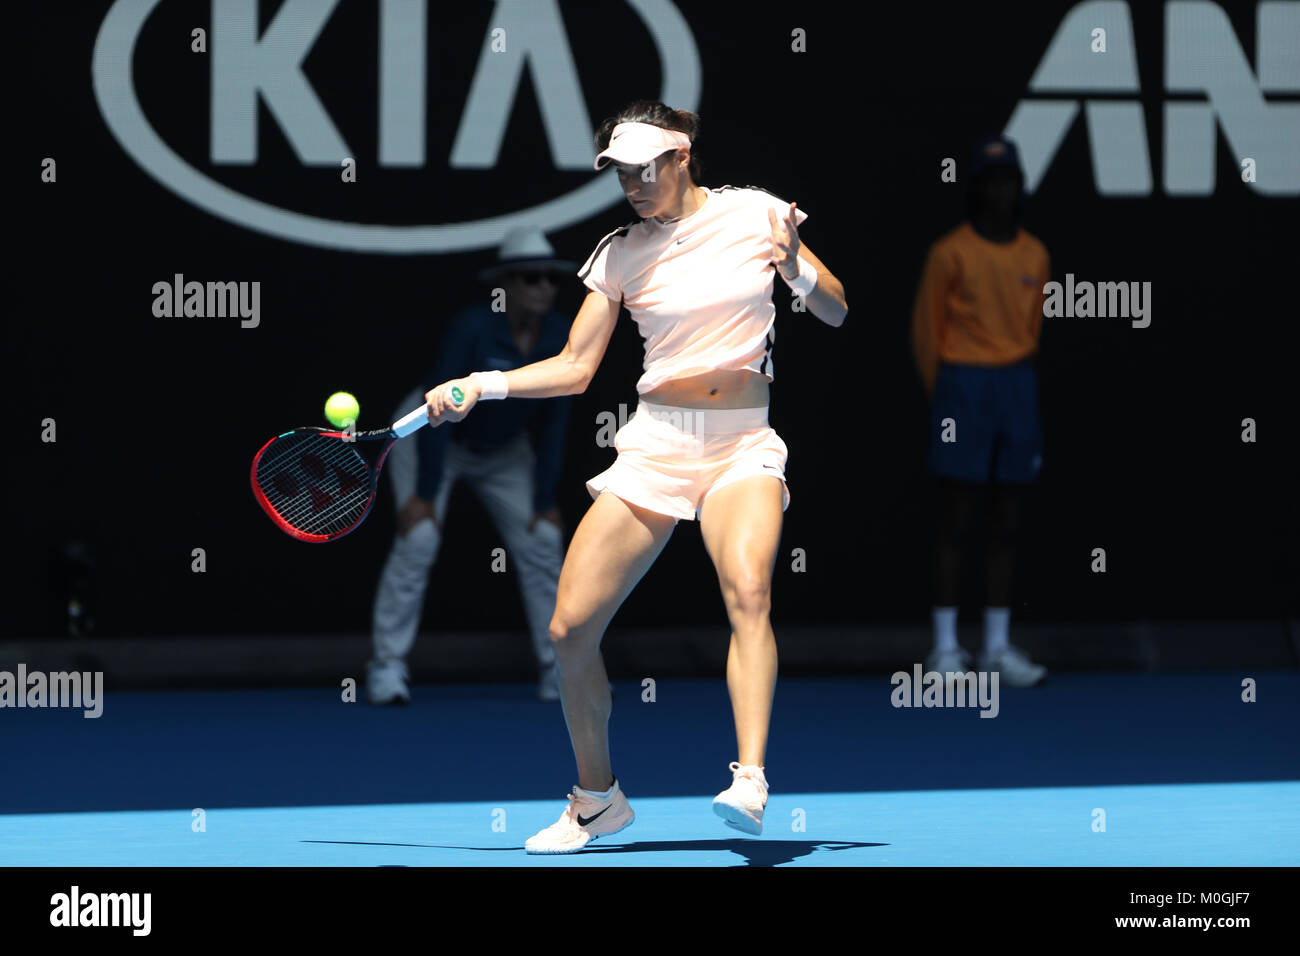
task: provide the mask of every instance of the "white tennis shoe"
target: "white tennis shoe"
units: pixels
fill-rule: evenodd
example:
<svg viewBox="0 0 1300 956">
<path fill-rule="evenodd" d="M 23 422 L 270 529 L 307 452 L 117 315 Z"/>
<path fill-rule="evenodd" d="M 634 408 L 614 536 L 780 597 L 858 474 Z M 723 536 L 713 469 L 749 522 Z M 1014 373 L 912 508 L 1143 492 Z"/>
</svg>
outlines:
<svg viewBox="0 0 1300 956">
<path fill-rule="evenodd" d="M 753 835 L 761 835 L 763 815 L 768 797 L 768 787 L 763 768 L 752 765 L 743 765 L 733 761 L 728 765 L 733 774 L 733 784 L 713 800 L 713 811 L 731 827 Z"/>
<path fill-rule="evenodd" d="M 1047 676 L 1047 668 L 1034 662 L 1022 651 L 1012 645 L 1008 644 L 1003 650 L 991 655 L 986 652 L 981 652 L 979 661 L 980 669 L 987 672 L 999 671 L 1001 683 L 1013 687 L 1030 687 L 1038 684 Z"/>
<path fill-rule="evenodd" d="M 525 842 L 525 852 L 532 854 L 561 854 L 577 852 L 598 837 L 617 833 L 634 822 L 635 816 L 616 779 L 613 792 L 607 800 L 592 796 L 575 786 L 568 797 L 569 803 L 557 822 L 539 832 Z"/>
</svg>

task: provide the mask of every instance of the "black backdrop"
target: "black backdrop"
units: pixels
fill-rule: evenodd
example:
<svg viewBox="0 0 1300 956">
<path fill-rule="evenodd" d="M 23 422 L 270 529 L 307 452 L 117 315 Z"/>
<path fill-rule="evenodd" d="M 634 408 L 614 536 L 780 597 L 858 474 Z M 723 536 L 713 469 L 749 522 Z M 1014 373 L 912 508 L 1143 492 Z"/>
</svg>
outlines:
<svg viewBox="0 0 1300 956">
<path fill-rule="evenodd" d="M 276 429 L 321 422 L 320 403 L 337 388 L 360 396 L 363 427 L 375 427 L 424 373 L 450 316 L 482 289 L 471 278 L 492 252 L 410 255 L 348 253 L 281 240 L 210 216 L 141 171 L 108 131 L 91 89 L 94 39 L 111 3 L 33 4 L 25 34 L 23 100 L 14 281 L 26 302 L 8 324 L 14 380 L 4 632 L 12 636 L 60 633 L 57 558 L 70 538 L 91 543 L 100 633 L 128 635 L 365 630 L 375 582 L 394 527 L 388 487 L 362 530 L 331 546 L 300 545 L 275 530 L 252 502 L 246 473 L 252 453 Z M 926 619 L 932 492 L 922 470 L 927 409 L 908 351 L 910 310 L 927 245 L 961 219 L 960 185 L 940 182 L 942 158 L 964 159 L 978 134 L 1004 127 L 1070 4 L 1038 3 L 869 5 L 680 3 L 700 53 L 703 184 L 760 184 L 810 213 L 801 236 L 845 283 L 851 314 L 837 330 L 779 304 L 772 422 L 788 443 L 791 496 L 775 583 L 774 622 L 855 626 Z M 1295 554 L 1295 198 L 1260 195 L 1242 183 L 1222 131 L 1217 135 L 1217 186 L 1211 197 L 1170 197 L 1161 189 L 1164 3 L 1130 3 L 1155 185 L 1148 198 L 1101 197 L 1094 185 L 1086 124 L 1076 120 L 1032 200 L 1026 226 L 1048 245 L 1055 277 L 1153 283 L 1153 322 L 1144 330 L 1118 319 L 1047 319 L 1040 358 L 1046 458 L 1018 577 L 1018 620 L 1105 620 L 1133 617 L 1275 617 L 1294 612 Z M 488 3 L 432 6 L 426 166 L 388 170 L 376 165 L 377 28 L 374 4 L 342 2 L 303 68 L 361 163 L 358 183 L 342 187 L 337 168 L 303 166 L 264 106 L 256 165 L 230 168 L 208 161 L 208 57 L 189 52 L 189 30 L 207 24 L 209 5 L 164 3 L 147 21 L 136 46 L 133 81 L 146 117 L 175 151 L 215 180 L 274 204 L 330 218 L 381 223 L 457 222 L 524 207 L 582 185 L 591 174 L 553 169 L 531 82 L 522 83 L 495 169 L 452 171 L 446 159 L 493 8 Z M 560 4 L 592 126 L 629 100 L 659 95 L 662 69 L 642 23 L 620 4 Z M 489 572 L 489 552 L 500 542 L 469 492 L 459 489 L 425 620 L 456 627 L 512 627 L 522 619 L 513 576 Z M 558 500 L 571 530 L 589 504 L 583 481 L 613 460 L 595 441 L 597 414 L 635 404 L 641 340 L 625 312 L 597 378 L 576 403 Z M 724 623 L 716 581 L 693 523 L 685 522 L 615 622 L 659 625 Z M 194 279 L 261 281 L 261 326 L 244 330 L 234 318 L 154 318 L 152 285 L 180 273 Z M 549 236 L 561 254 L 581 261 L 606 231 L 633 218 L 617 203 Z M 1225 6 L 1247 58 L 1255 64 L 1255 8 L 1250 3 Z M 583 296 L 576 277 L 558 302 L 571 315 Z M 58 183 L 39 182 L 43 158 L 57 159 Z M 1090 573 L 1094 547 L 1107 549 L 1108 573 Z M 1259 442 L 1239 440 L 1244 417 L 1257 419 Z M 57 443 L 40 441 L 42 419 L 57 421 Z M 790 551 L 805 548 L 807 572 L 791 571 Z M 191 572 L 192 548 L 205 548 L 207 571 Z M 793 28 L 806 30 L 807 53 L 790 50 Z M 280 5 L 261 3 L 262 28 Z"/>
</svg>

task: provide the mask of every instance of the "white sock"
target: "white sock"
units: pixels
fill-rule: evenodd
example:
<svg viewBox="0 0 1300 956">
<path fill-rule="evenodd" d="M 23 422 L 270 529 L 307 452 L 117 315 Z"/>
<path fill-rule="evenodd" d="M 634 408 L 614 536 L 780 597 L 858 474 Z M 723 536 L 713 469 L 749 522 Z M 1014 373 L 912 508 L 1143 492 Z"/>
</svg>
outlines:
<svg viewBox="0 0 1300 956">
<path fill-rule="evenodd" d="M 933 612 L 934 634 L 934 650 L 940 652 L 958 650 L 956 626 L 957 612 L 957 607 L 934 607 Z"/>
<path fill-rule="evenodd" d="M 985 611 L 985 638 L 984 649 L 987 654 L 993 654 L 1005 650 L 1008 645 L 1009 613 L 1009 608 L 999 608 L 987 607 Z"/>
<path fill-rule="evenodd" d="M 606 791 L 602 792 L 585 790 L 578 788 L 581 792 L 598 799 L 607 800 L 612 796 L 617 786 L 617 781 Z"/>
</svg>

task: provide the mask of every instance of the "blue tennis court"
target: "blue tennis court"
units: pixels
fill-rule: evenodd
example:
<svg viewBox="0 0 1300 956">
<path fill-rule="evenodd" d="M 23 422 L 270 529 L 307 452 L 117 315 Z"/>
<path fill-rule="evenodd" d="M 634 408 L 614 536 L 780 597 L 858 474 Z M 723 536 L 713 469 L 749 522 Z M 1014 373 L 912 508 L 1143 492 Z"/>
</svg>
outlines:
<svg viewBox="0 0 1300 956">
<path fill-rule="evenodd" d="M 637 682 L 617 682 L 611 727 L 614 767 L 637 815 L 634 825 L 571 856 L 525 855 L 523 840 L 557 818 L 576 776 L 559 705 L 533 700 L 532 685 L 420 685 L 410 707 L 387 709 L 343 702 L 335 689 L 107 693 L 102 717 L 90 721 L 74 710 L 13 709 L 6 713 L 7 745 L 14 766 L 0 806 L 0 863 L 12 866 L 1057 866 L 1271 866 L 1300 864 L 1300 762 L 1293 731 L 1300 723 L 1300 674 L 1283 671 L 1251 674 L 1260 687 L 1258 703 L 1242 703 L 1238 672 L 1059 674 L 1041 688 L 1002 691 L 997 718 L 980 718 L 976 709 L 894 708 L 888 675 L 851 678 L 785 678 L 778 685 L 766 770 L 772 789 L 761 837 L 740 836 L 711 814 L 710 798 L 729 783 L 726 762 L 734 757 L 729 703 L 722 680 L 660 680 L 650 703 Z"/>
</svg>

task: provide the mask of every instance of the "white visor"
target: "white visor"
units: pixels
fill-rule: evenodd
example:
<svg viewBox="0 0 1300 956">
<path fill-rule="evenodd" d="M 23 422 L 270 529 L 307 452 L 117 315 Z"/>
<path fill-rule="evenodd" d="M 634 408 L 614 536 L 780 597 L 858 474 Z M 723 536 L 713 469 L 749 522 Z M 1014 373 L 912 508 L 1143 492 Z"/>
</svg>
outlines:
<svg viewBox="0 0 1300 956">
<path fill-rule="evenodd" d="M 682 132 L 664 129 L 650 124 L 640 123 L 620 123 L 613 128 L 608 147 L 597 156 L 593 168 L 600 170 L 611 161 L 629 165 L 639 165 L 647 163 L 666 151 L 691 145 L 689 136 Z"/>
</svg>

